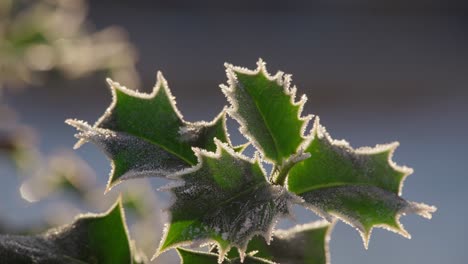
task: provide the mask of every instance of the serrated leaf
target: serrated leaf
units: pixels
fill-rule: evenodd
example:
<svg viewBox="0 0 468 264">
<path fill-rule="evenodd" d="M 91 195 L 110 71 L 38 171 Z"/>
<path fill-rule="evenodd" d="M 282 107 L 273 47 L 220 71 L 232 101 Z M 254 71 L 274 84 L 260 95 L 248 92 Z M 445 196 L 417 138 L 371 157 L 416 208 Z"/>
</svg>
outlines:
<svg viewBox="0 0 468 264">
<path fill-rule="evenodd" d="M 261 153 L 267 160 L 280 166 L 284 160 L 297 152 L 299 147 L 303 141 L 303 132 L 311 116 L 301 117 L 302 107 L 306 100 L 305 94 L 298 103 L 295 101 L 296 91 L 295 87 L 290 87 L 291 76 L 278 72 L 275 76 L 270 76 L 266 69 L 265 64 L 262 60 L 259 60 L 257 69 L 253 71 L 238 67 L 226 64 L 228 80 L 229 86 L 221 86 L 223 92 L 231 104 L 228 113 L 240 123 L 240 127 L 241 133 L 245 135 Z"/>
<path fill-rule="evenodd" d="M 120 200 L 107 213 L 101 214 L 90 214 L 82 216 L 76 219 L 74 223 L 60 228 L 50 230 L 43 235 L 33 236 L 22 236 L 4 235 L 0 236 L 0 258 L 3 263 L 32 263 L 36 264 L 57 263 L 80 263 L 125 264 L 132 263 L 132 254 Z"/>
<path fill-rule="evenodd" d="M 210 253 L 200 252 L 185 249 L 181 248 L 177 248 L 177 250 L 181 259 L 181 264 L 218 264 L 218 255 Z M 235 264 L 239 263 L 248 264 L 274 264 L 274 262 L 252 256 L 247 256 L 242 263 L 240 258 L 226 259 L 223 260 L 222 264 Z"/>
<path fill-rule="evenodd" d="M 295 165 L 289 172 L 287 183 L 288 189 L 304 198 L 306 206 L 325 218 L 330 220 L 336 217 L 356 228 L 360 233 L 367 248 L 372 229 L 376 227 L 382 227 L 400 234 L 406 237 L 410 236 L 399 221 L 400 216 L 409 213 L 414 213 L 430 219 L 436 208 L 424 204 L 407 201 L 400 197 L 404 179 L 413 172 L 409 168 L 396 165 L 391 159 L 394 151 L 398 144 L 379 145 L 374 148 L 367 147 L 356 149 L 351 148 L 347 142 L 333 140 L 316 118 L 310 137 L 304 144 L 304 151 L 310 153 L 311 157 Z"/>
<path fill-rule="evenodd" d="M 113 95 L 113 102 L 100 119 L 92 127 L 83 121 L 73 120 L 66 120 L 67 123 L 77 128 L 81 132 L 76 135 L 80 140 L 75 147 L 79 147 L 84 141 L 90 141 L 102 148 L 112 161 L 112 169 L 107 189 L 125 179 L 138 177 L 151 176 L 165 177 L 178 171 L 196 164 L 197 159 L 191 148 L 196 147 L 214 151 L 215 147 L 213 140 L 214 137 L 230 144 L 225 126 L 225 115 L 224 110 L 211 122 L 200 122 L 192 123 L 185 121 L 175 106 L 175 101 L 162 74 L 158 73 L 157 82 L 152 93 L 148 94 L 139 93 L 128 89 L 115 82 L 107 79 Z"/>
<path fill-rule="evenodd" d="M 303 225 L 296 226 L 287 230 L 275 230 L 269 245 L 260 237 L 256 236 L 250 241 L 247 250 L 248 253 L 257 257 L 283 264 L 330 264 L 329 244 L 330 236 L 335 222 L 329 223 L 325 221 L 319 221 Z M 228 254 L 228 258 L 233 258 L 238 257 L 238 253 L 232 250 Z M 213 247 L 211 252 L 216 253 L 216 249 Z"/>
<path fill-rule="evenodd" d="M 181 173 L 178 177 L 185 183 L 171 189 L 175 197 L 175 202 L 170 209 L 172 215 L 171 220 L 165 231 L 165 236 L 161 243 L 159 252 L 163 251 L 181 244 L 187 244 L 194 240 L 200 242 L 214 242 L 218 245 L 220 253 L 219 262 L 223 260 L 224 254 L 232 247 L 238 247 L 241 258 L 245 257 L 245 250 L 250 239 L 255 235 L 262 235 L 268 241 L 273 227 L 279 216 L 289 215 L 292 203 L 300 202 L 299 198 L 286 191 L 284 187 L 271 185 L 267 180 L 258 158 L 251 160 L 235 152 L 227 145 L 215 140 L 217 147 L 216 153 L 195 149 L 199 162 L 197 166 Z"/>
</svg>

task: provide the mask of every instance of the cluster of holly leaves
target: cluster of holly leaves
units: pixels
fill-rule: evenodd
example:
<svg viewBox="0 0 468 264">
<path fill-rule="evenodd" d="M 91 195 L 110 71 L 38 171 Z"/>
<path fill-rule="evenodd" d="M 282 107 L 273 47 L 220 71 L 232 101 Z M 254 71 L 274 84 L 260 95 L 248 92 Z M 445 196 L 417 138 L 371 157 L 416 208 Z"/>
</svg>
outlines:
<svg viewBox="0 0 468 264">
<path fill-rule="evenodd" d="M 259 60 L 257 70 L 250 70 L 226 64 L 228 83 L 220 87 L 230 103 L 210 122 L 186 122 L 176 107 L 175 101 L 162 74 L 158 73 L 157 82 L 151 95 L 130 90 L 108 79 L 114 101 L 93 126 L 81 121 L 72 119 L 65 121 L 79 130 L 77 148 L 84 142 L 93 142 L 110 158 L 112 166 L 106 192 L 121 181 L 142 177 L 163 177 L 173 181 L 166 189 L 172 193 L 174 200 L 169 208 L 170 220 L 155 256 L 169 249 L 176 248 L 183 264 L 202 263 L 268 263 L 323 264 L 330 263 L 328 244 L 333 224 L 340 219 L 358 230 L 366 248 L 373 228 L 382 227 L 406 237 L 410 236 L 398 220 L 402 215 L 413 213 L 429 218 L 436 208 L 425 204 L 408 201 L 401 197 L 403 182 L 413 170 L 393 163 L 392 156 L 399 143 L 354 149 L 345 140 L 333 140 L 316 116 L 310 131 L 305 131 L 312 115 L 303 115 L 302 111 L 307 98 L 296 99 L 296 87 L 291 86 L 291 76 L 281 72 L 271 75 L 267 72 L 264 61 Z M 138 257 L 123 226 L 120 241 L 114 237 L 112 243 L 101 243 L 104 236 L 118 231 L 113 225 L 108 225 L 106 231 L 96 228 L 87 229 L 85 239 L 80 244 L 89 242 L 89 237 L 98 236 L 87 248 L 95 262 L 85 259 L 77 259 L 76 263 L 135 263 Z M 275 230 L 275 225 L 281 217 L 290 217 L 294 205 L 300 205 L 314 212 L 325 220 L 294 227 L 288 230 Z M 236 120 L 248 143 L 236 147 L 231 143 L 226 126 L 227 115 Z M 56 238 L 49 233 L 36 239 L 46 239 L 56 252 L 63 252 L 67 258 L 74 259 L 73 255 L 66 255 L 66 249 L 57 248 Z M 210 252 L 193 251 L 182 246 L 210 245 Z M 243 152 L 250 144 L 255 148 L 254 157 L 247 157 Z M 55 232 L 59 237 L 70 230 L 68 226 L 65 231 Z M 126 225 L 121 217 L 114 225 Z M 264 168 L 265 164 L 273 165 L 269 173 Z M 118 251 L 117 246 L 127 249 Z"/>
</svg>

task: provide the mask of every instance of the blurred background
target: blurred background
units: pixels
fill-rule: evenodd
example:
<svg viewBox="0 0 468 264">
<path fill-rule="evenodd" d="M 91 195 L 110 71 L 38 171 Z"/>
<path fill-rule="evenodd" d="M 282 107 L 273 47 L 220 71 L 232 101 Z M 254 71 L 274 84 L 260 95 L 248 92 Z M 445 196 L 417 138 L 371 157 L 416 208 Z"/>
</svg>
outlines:
<svg viewBox="0 0 468 264">
<path fill-rule="evenodd" d="M 411 215 L 402 218 L 402 222 L 414 238 L 410 240 L 381 229 L 374 230 L 369 249 L 365 251 L 357 231 L 341 222 L 335 227 L 330 245 L 333 264 L 364 263 L 465 263 L 467 258 L 468 184 L 468 37 L 468 2 L 455 0 L 371 1 L 365 0 L 271 1 L 152 1 L 0 0 L 0 148 L 3 154 L 0 159 L 0 233 L 24 233 L 41 231 L 49 226 L 69 222 L 77 213 L 89 211 L 100 212 L 110 204 L 119 191 L 126 193 L 127 214 L 130 218 L 132 238 L 151 256 L 159 242 L 165 217 L 160 210 L 167 205 L 167 194 L 153 191 L 143 179 L 124 184 L 106 196 L 102 195 L 110 166 L 105 157 L 91 143 L 73 152 L 75 130 L 64 124 L 64 119 L 72 117 L 95 122 L 112 100 L 104 79 L 108 76 L 130 88 L 150 92 L 155 82 L 156 71 L 161 70 L 167 79 L 181 111 L 188 121 L 211 120 L 227 102 L 217 85 L 225 82 L 224 61 L 253 69 L 259 56 L 265 60 L 270 73 L 280 70 L 293 74 L 293 82 L 309 99 L 303 112 L 319 115 L 333 138 L 348 140 L 355 147 L 401 141 L 393 160 L 416 170 L 406 181 L 403 194 L 404 198 L 437 206 L 439 210 L 430 221 Z M 234 143 L 244 143 L 231 119 L 228 126 Z M 153 263 L 177 263 L 174 253 L 165 253 Z M 310 212 L 298 211 L 298 222 L 315 219 Z M 162 180 L 151 179 L 153 189 L 166 183 Z"/>
</svg>

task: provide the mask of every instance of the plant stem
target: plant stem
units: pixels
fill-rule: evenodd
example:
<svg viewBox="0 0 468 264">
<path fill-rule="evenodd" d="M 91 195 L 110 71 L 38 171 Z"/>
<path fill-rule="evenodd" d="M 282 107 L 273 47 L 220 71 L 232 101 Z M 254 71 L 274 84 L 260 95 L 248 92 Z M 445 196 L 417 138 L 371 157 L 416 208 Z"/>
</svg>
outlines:
<svg viewBox="0 0 468 264">
<path fill-rule="evenodd" d="M 285 184 L 286 179 L 290 169 L 296 164 L 299 162 L 304 160 L 310 157 L 310 153 L 304 153 L 302 150 L 297 153 L 293 155 L 286 160 L 281 164 L 281 166 L 275 167 L 277 172 L 279 173 L 275 173 L 275 169 L 273 172 L 272 181 L 273 184 L 284 186 Z"/>
</svg>

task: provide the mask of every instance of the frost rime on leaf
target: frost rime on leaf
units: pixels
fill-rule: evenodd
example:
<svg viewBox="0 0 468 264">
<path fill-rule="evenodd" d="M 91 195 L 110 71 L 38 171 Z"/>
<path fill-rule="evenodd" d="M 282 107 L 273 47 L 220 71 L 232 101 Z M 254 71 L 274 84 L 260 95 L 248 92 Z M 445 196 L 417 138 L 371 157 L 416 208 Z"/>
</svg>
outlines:
<svg viewBox="0 0 468 264">
<path fill-rule="evenodd" d="M 177 250 L 181 259 L 181 264 L 218 264 L 218 255 L 212 253 L 200 252 L 190 250 L 182 248 L 177 248 Z M 256 256 L 246 256 L 242 263 L 241 258 L 224 259 L 221 264 L 237 264 L 241 263 L 246 264 L 278 264 L 268 260 L 255 257 Z"/>
<path fill-rule="evenodd" d="M 325 218 L 330 220 L 336 217 L 356 228 L 360 233 L 367 248 L 372 229 L 376 227 L 383 227 L 409 238 L 409 233 L 405 230 L 399 221 L 400 216 L 409 213 L 415 213 L 429 219 L 436 208 L 428 205 L 407 201 L 400 197 L 404 179 L 412 173 L 411 169 L 396 165 L 391 158 L 398 143 L 377 146 L 373 148 L 352 149 L 347 142 L 333 140 L 316 118 L 311 135 L 304 145 L 304 151 L 310 153 L 311 157 L 297 164 L 290 170 L 287 182 L 288 189 L 304 198 L 306 206 Z"/>
<path fill-rule="evenodd" d="M 280 72 L 272 76 L 267 72 L 264 61 L 259 60 L 257 69 L 253 71 L 227 64 L 228 86 L 220 86 L 231 105 L 211 122 L 191 123 L 184 121 L 162 75 L 158 72 L 158 82 L 151 94 L 143 94 L 129 90 L 112 81 L 108 80 L 113 96 L 113 102 L 102 117 L 92 126 L 77 120 L 66 121 L 79 130 L 77 147 L 87 140 L 99 145 L 112 160 L 113 167 L 107 189 L 124 179 L 146 176 L 159 176 L 179 180 L 168 188 L 176 199 L 170 209 L 172 216 L 160 245 L 159 252 L 182 244 L 199 243 L 213 243 L 217 245 L 219 256 L 179 249 L 184 263 L 212 263 L 214 258 L 219 263 L 238 263 L 245 259 L 245 263 L 271 263 L 267 260 L 257 259 L 245 253 L 250 240 L 258 246 L 258 254 L 285 264 L 294 257 L 286 253 L 300 251 L 292 263 L 328 263 L 327 250 L 328 234 L 319 233 L 327 227 L 315 229 L 309 226 L 277 234 L 276 239 L 268 246 L 277 217 L 289 215 L 291 203 L 300 203 L 330 221 L 339 218 L 359 230 L 366 248 L 373 228 L 382 227 L 409 237 L 399 221 L 401 215 L 413 213 L 429 218 L 436 208 L 428 205 L 407 201 L 401 197 L 403 181 L 413 170 L 395 164 L 391 158 L 398 143 L 379 145 L 374 148 L 352 149 L 346 141 L 333 140 L 319 123 L 318 117 L 310 135 L 305 136 L 304 131 L 311 116 L 301 117 L 306 96 L 296 101 L 296 87 L 290 87 L 291 77 Z M 248 144 L 232 147 L 226 129 L 225 111 L 239 122 L 241 133 L 249 139 Z M 316 238 L 319 251 L 312 256 L 306 255 L 314 251 L 306 248 L 288 248 L 290 244 L 299 241 Z M 273 164 L 272 176 L 268 182 L 261 164 L 260 155 L 268 162 Z M 241 154 L 250 143 L 259 151 L 251 161 Z M 229 259 L 224 256 L 233 247 L 238 249 L 238 257 Z M 257 244 L 259 236 L 265 239 Z M 303 236 L 310 231 L 313 236 Z M 206 259 L 197 262 L 193 259 Z"/>
<path fill-rule="evenodd" d="M 193 240 L 199 241 L 214 242 L 218 244 L 220 255 L 219 261 L 223 260 L 225 254 L 232 247 L 237 247 L 243 260 L 248 242 L 254 235 L 262 235 L 268 242 L 273 227 L 279 217 L 289 215 L 292 203 L 302 202 L 299 198 L 292 194 L 282 187 L 269 184 L 258 159 L 250 160 L 234 151 L 227 145 L 215 139 L 217 146 L 217 153 L 199 150 L 195 151 L 199 159 L 199 164 L 193 168 L 181 173 L 178 177 L 186 183 L 182 186 L 173 188 L 172 191 L 175 196 L 175 202 L 170 209 L 172 217 L 165 233 L 165 237 L 161 243 L 160 251 L 182 244 L 186 244 Z"/>
<path fill-rule="evenodd" d="M 287 230 L 278 230 L 274 232 L 273 240 L 266 251 L 259 250 L 259 252 L 256 256 L 269 259 L 282 264 L 330 264 L 329 241 L 334 222 L 330 224 L 323 221 L 297 226 Z M 264 256 L 265 252 L 269 255 Z"/>
<path fill-rule="evenodd" d="M 74 120 L 67 120 L 67 123 L 75 127 L 82 132 L 76 135 L 81 140 L 76 144 L 76 148 L 86 141 L 90 141 L 102 148 L 112 161 L 113 165 L 107 189 L 125 179 L 146 176 L 154 176 L 165 177 L 183 168 L 187 168 L 196 164 L 197 159 L 191 148 L 195 147 L 215 151 L 215 145 L 213 140 L 215 137 L 230 144 L 225 125 L 225 113 L 224 109 L 212 122 L 198 122 L 192 123 L 184 121 L 182 116 L 176 108 L 174 98 L 171 94 L 166 82 L 161 73 L 158 73 L 157 82 L 152 93 L 148 94 L 139 93 L 128 89 L 115 82 L 108 80 L 113 96 L 112 104 L 92 127 L 82 121 Z"/>
<path fill-rule="evenodd" d="M 270 76 L 263 61 L 259 60 L 257 69 L 253 71 L 238 67 L 226 64 L 226 70 L 228 78 L 228 86 L 222 85 L 221 88 L 231 105 L 227 112 L 239 122 L 241 133 L 245 135 L 261 153 L 267 160 L 280 166 L 284 160 L 296 153 L 304 138 L 303 133 L 311 116 L 301 117 L 302 108 L 307 99 L 304 94 L 300 101 L 295 102 L 296 90 L 295 86 L 290 88 L 291 76 L 279 71 L 275 76 Z"/>
<path fill-rule="evenodd" d="M 80 121 L 71 120 L 67 123 L 76 127 L 81 131 L 76 137 L 93 143 L 100 147 L 107 156 L 111 157 L 113 165 L 113 175 L 119 175 L 117 182 L 130 178 L 150 176 L 164 176 L 171 174 L 188 167 L 186 163 L 171 153 L 166 151 L 158 146 L 147 141 L 123 132 L 115 132 L 111 130 L 99 128 L 94 128 L 85 123 Z"/>
<path fill-rule="evenodd" d="M 93 214 L 89 214 L 78 217 L 72 224 L 63 227 L 50 230 L 44 234 L 35 236 L 22 236 L 0 235 L 0 259 L 2 263 L 92 263 L 115 264 L 125 264 L 132 263 L 132 250 L 130 246 L 122 205 L 120 200 L 106 213 L 97 215 Z"/>
<path fill-rule="evenodd" d="M 325 221 L 318 221 L 302 225 L 298 225 L 292 228 L 285 230 L 275 230 L 272 238 L 270 244 L 267 244 L 264 239 L 257 236 L 250 241 L 247 250 L 248 254 L 277 263 L 286 264 L 330 264 L 329 242 L 332 230 L 334 226 L 335 222 L 329 223 Z M 229 258 L 235 258 L 238 256 L 235 251 L 231 250 L 228 255 Z M 210 252 L 216 252 L 216 248 L 212 248 Z"/>
</svg>

